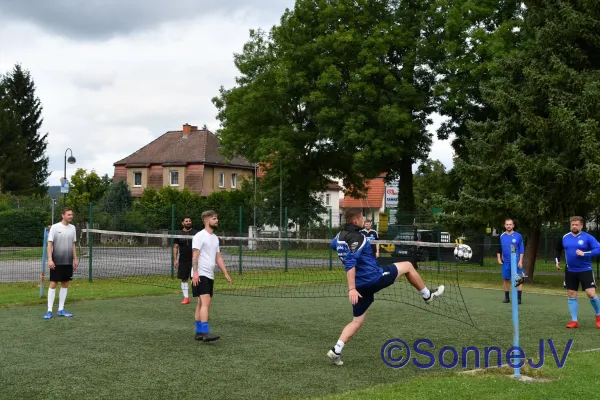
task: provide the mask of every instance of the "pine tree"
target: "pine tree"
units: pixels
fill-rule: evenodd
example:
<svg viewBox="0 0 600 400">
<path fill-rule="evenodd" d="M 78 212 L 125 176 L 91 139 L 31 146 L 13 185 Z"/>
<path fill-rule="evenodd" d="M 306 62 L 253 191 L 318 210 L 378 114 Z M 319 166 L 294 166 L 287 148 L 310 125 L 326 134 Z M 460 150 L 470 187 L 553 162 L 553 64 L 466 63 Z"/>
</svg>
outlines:
<svg viewBox="0 0 600 400">
<path fill-rule="evenodd" d="M 38 194 L 42 195 L 47 192 L 48 164 L 49 159 L 46 155 L 47 141 L 47 134 L 41 135 L 40 130 L 43 121 L 42 116 L 42 107 L 40 99 L 35 94 L 36 88 L 30 73 L 19 65 L 15 65 L 12 71 L 2 77 L 2 97 L 4 98 L 5 110 L 13 115 L 10 119 L 16 119 L 18 125 L 19 145 L 25 145 L 25 151 L 17 154 L 14 148 L 12 154 L 18 158 L 20 171 L 18 173 L 23 178 L 12 187 L 15 194 Z"/>
</svg>

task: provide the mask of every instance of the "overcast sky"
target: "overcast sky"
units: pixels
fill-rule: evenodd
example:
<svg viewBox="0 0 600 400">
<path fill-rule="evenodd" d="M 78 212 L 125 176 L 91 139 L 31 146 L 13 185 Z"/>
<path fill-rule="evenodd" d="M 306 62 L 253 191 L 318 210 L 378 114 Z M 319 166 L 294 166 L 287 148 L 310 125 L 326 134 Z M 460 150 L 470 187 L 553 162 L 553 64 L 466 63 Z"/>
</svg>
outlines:
<svg viewBox="0 0 600 400">
<path fill-rule="evenodd" d="M 169 130 L 178 130 L 185 123 L 200 126 L 206 124 L 213 133 L 219 128 L 215 108 L 211 101 L 221 85 L 232 88 L 237 72 L 233 64 L 233 54 L 241 51 L 251 29 L 262 28 L 266 30 L 278 22 L 286 7 L 293 7 L 294 0 L 172 0 L 0 0 L 0 73 L 8 72 L 17 62 L 30 71 L 37 87 L 37 94 L 43 105 L 43 133 L 48 132 L 48 153 L 52 173 L 48 183 L 52 186 L 59 185 L 63 172 L 65 150 L 70 147 L 77 160 L 76 165 L 67 165 L 67 177 L 78 168 L 93 169 L 99 174 L 113 174 L 113 163 L 127 156 Z M 447 167 L 452 167 L 452 153 L 449 143 L 435 140 L 430 157 L 441 160 Z"/>
</svg>

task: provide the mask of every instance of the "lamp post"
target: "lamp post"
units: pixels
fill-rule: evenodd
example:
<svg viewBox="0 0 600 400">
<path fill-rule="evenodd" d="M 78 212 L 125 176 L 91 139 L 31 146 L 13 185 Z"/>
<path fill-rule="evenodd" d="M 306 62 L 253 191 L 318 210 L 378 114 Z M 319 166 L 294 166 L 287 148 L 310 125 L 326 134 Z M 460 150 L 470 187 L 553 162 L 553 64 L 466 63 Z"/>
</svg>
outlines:
<svg viewBox="0 0 600 400">
<path fill-rule="evenodd" d="M 67 178 L 66 173 L 66 169 L 67 161 L 69 164 L 73 164 L 77 161 L 76 160 L 73 156 L 72 150 L 68 147 L 65 152 L 64 161 L 64 179 L 66 182 Z M 63 198 L 64 205 L 66 208 L 66 193 L 65 191 Z M 67 160 L 67 153 L 69 150 L 71 155 L 70 155 Z"/>
</svg>

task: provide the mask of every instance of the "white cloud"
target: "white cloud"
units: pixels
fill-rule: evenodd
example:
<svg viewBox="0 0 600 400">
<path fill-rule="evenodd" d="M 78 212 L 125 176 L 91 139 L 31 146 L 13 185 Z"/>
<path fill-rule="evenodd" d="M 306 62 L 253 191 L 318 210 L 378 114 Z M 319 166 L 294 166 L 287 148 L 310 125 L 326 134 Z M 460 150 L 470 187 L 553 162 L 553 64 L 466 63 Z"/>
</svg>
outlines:
<svg viewBox="0 0 600 400">
<path fill-rule="evenodd" d="M 181 129 L 181 124 L 206 125 L 213 131 L 217 130 L 216 110 L 210 99 L 218 94 L 219 86 L 231 87 L 237 74 L 233 61 L 233 54 L 242 50 L 243 45 L 248 39 L 248 30 L 261 27 L 267 29 L 277 22 L 286 5 L 277 5 L 271 13 L 244 11 L 226 14 L 216 13 L 160 24 L 151 30 L 142 30 L 105 40 L 81 41 L 76 37 L 59 36 L 42 29 L 30 22 L 18 20 L 6 21 L 0 25 L 0 73 L 8 71 L 18 62 L 31 73 L 44 108 L 42 130 L 49 133 L 47 154 L 50 158 L 50 185 L 58 185 L 62 176 L 65 150 L 70 147 L 77 160 L 76 165 L 67 165 L 67 176 L 72 175 L 77 168 L 93 169 L 100 174 L 113 174 L 113 163 L 135 151 L 168 130 Z M 431 156 L 451 167 L 452 157 L 448 143 L 435 140 Z"/>
</svg>

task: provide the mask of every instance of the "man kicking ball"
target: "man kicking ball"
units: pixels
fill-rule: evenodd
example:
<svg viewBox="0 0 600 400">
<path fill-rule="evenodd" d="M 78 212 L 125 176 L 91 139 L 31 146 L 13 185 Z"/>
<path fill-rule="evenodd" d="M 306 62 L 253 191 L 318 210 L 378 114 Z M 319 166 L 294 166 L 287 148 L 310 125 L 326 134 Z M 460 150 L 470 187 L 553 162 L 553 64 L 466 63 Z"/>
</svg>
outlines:
<svg viewBox="0 0 600 400">
<path fill-rule="evenodd" d="M 444 290 L 443 284 L 431 292 L 427 287 L 411 262 L 399 262 L 380 268 L 367 238 L 359 232 L 363 224 L 362 209 L 348 209 L 345 214 L 346 224 L 343 229 L 331 242 L 331 248 L 336 250 L 345 267 L 348 284 L 348 295 L 353 308 L 353 319 L 343 330 L 337 343 L 327 354 L 335 365 L 343 365 L 340 354 L 345 344 L 363 325 L 367 309 L 374 301 L 374 294 L 391 285 L 402 276 L 406 275 L 408 282 L 422 294 L 424 301 L 428 304 L 443 294 Z"/>
</svg>

